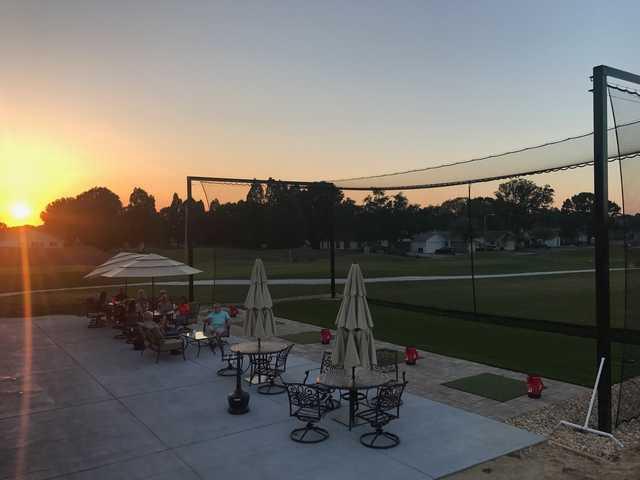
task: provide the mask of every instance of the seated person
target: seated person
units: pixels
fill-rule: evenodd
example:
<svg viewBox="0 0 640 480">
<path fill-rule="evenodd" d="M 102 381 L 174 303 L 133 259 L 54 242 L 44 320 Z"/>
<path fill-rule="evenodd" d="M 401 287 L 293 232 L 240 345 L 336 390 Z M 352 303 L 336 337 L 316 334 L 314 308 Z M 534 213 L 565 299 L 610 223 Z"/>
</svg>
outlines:
<svg viewBox="0 0 640 480">
<path fill-rule="evenodd" d="M 169 328 L 169 322 L 173 321 L 174 309 L 174 305 L 169 299 L 167 292 L 163 289 L 160 294 L 156 308 L 160 315 L 160 319 L 159 323 L 161 327 L 165 332 L 168 336 L 176 332 Z"/>
<path fill-rule="evenodd" d="M 135 301 L 136 305 L 136 312 L 141 316 L 147 311 L 149 310 L 149 303 L 147 299 L 145 291 L 142 289 L 138 289 L 137 296 Z"/>
<path fill-rule="evenodd" d="M 216 340 L 216 345 L 213 347 L 218 346 L 223 354 L 222 337 L 228 336 L 230 327 L 230 315 L 224 310 L 223 310 L 219 304 L 214 304 L 213 311 L 210 312 L 204 322 L 204 330 L 205 334 L 214 336 Z"/>
<path fill-rule="evenodd" d="M 176 325 L 186 325 L 189 321 L 191 310 L 189 303 L 187 301 L 186 297 L 182 296 L 176 312 Z"/>
</svg>

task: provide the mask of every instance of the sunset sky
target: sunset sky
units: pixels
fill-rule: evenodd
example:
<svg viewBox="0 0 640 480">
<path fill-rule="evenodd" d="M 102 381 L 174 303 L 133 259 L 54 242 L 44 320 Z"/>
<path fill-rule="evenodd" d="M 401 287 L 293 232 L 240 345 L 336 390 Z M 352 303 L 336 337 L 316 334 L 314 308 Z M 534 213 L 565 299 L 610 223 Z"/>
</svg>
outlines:
<svg viewBox="0 0 640 480">
<path fill-rule="evenodd" d="M 417 168 L 527 146 L 592 130 L 589 74 L 593 66 L 602 63 L 640 73 L 638 49 L 640 2 L 536 1 L 423 1 L 407 2 L 324 1 L 230 2 L 196 1 L 52 1 L 4 0 L 0 5 L 0 171 L 4 182 L 0 191 L 0 221 L 8 224 L 37 223 L 40 210 L 51 200 L 99 185 L 113 189 L 125 203 L 134 186 L 141 186 L 156 196 L 159 206 L 165 206 L 175 190 L 184 197 L 186 175 L 289 178 L 303 180 L 330 179 Z M 591 186 L 588 170 L 555 178 L 559 197 Z M 412 195 L 415 201 L 439 201 L 451 194 L 443 190 Z"/>
</svg>

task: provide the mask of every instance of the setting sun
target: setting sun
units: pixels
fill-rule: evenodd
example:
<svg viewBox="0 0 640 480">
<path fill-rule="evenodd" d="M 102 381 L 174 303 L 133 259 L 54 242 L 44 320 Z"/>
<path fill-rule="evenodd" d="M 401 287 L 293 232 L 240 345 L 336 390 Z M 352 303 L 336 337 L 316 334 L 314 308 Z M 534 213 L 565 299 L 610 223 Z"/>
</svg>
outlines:
<svg viewBox="0 0 640 480">
<path fill-rule="evenodd" d="M 10 213 L 14 220 L 21 221 L 27 219 L 31 213 L 31 208 L 24 202 L 16 202 L 10 206 Z"/>
</svg>

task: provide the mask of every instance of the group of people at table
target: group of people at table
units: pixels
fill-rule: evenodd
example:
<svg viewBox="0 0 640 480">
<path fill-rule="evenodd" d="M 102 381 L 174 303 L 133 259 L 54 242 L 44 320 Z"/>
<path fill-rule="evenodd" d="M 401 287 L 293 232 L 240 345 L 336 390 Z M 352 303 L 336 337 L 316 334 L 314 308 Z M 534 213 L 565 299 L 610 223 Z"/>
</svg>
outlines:
<svg viewBox="0 0 640 480">
<path fill-rule="evenodd" d="M 155 321 L 166 336 L 178 336 L 184 327 L 189 324 L 197 321 L 198 311 L 193 311 L 194 306 L 188 302 L 185 296 L 180 297 L 177 303 L 173 302 L 166 290 L 161 290 L 157 299 L 149 299 L 144 289 L 139 289 L 135 298 L 129 298 L 122 288 L 108 303 L 106 300 L 107 296 L 106 292 L 102 292 L 98 300 L 99 304 L 110 308 L 115 318 L 117 310 L 121 311 L 120 315 L 124 317 L 132 317 L 139 321 Z M 230 314 L 218 304 L 214 304 L 212 309 L 203 320 L 203 331 L 205 335 L 218 339 L 228 334 L 230 323 Z"/>
</svg>

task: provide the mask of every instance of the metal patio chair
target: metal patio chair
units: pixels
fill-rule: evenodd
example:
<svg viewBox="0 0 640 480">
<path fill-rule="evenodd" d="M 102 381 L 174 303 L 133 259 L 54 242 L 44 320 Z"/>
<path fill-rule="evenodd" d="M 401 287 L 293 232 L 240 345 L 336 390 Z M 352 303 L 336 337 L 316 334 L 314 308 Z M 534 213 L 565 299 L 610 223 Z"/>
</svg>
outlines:
<svg viewBox="0 0 640 480">
<path fill-rule="evenodd" d="M 290 433 L 290 437 L 293 441 L 301 443 L 318 443 L 326 440 L 329 436 L 329 431 L 316 425 L 327 411 L 324 398 L 326 394 L 317 385 L 309 385 L 301 383 L 285 383 L 289 399 L 290 415 L 305 423 L 304 427 L 294 429 Z"/>
<path fill-rule="evenodd" d="M 309 376 L 312 371 L 318 370 L 319 374 L 323 374 L 335 368 L 332 363 L 332 351 L 324 351 L 321 360 L 319 368 L 312 369 L 305 371 L 305 375 L 303 383 L 307 384 Z M 326 408 L 329 410 L 334 410 L 340 408 L 341 404 L 340 399 L 333 398 L 333 395 L 336 389 L 323 385 L 316 385 L 326 393 Z"/>
<path fill-rule="evenodd" d="M 284 393 L 286 389 L 285 385 L 282 381 L 282 376 L 286 371 L 287 359 L 294 345 L 290 344 L 284 349 L 270 356 L 270 360 L 266 368 L 262 373 L 267 377 L 266 383 L 258 386 L 258 392 L 267 395 L 274 395 Z M 275 383 L 278 379 L 281 383 Z"/>
<path fill-rule="evenodd" d="M 356 416 L 364 420 L 370 424 L 374 431 L 366 433 L 360 436 L 360 440 L 361 444 L 369 448 L 380 449 L 386 449 L 396 447 L 400 442 L 399 438 L 396 434 L 383 430 L 386 425 L 399 417 L 402 400 L 402 396 L 407 383 L 403 374 L 403 382 L 391 381 L 379 387 L 373 401 L 370 402 L 369 408 L 359 411 Z"/>
</svg>

